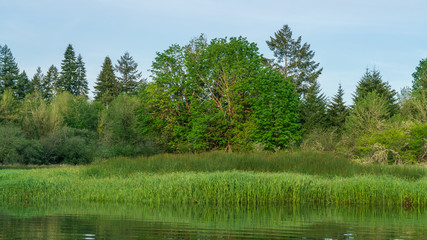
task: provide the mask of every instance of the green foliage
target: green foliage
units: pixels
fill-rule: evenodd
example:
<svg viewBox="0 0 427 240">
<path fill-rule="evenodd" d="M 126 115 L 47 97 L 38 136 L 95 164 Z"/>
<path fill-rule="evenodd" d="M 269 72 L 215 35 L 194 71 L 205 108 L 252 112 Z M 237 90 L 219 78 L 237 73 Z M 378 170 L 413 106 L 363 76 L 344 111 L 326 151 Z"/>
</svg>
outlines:
<svg viewBox="0 0 427 240">
<path fill-rule="evenodd" d="M 127 52 L 122 56 L 119 58 L 121 59 L 116 62 L 119 63 L 115 65 L 115 70 L 121 75 L 117 77 L 117 79 L 121 87 L 120 92 L 127 93 L 131 93 L 135 91 L 139 84 L 141 79 L 141 75 L 142 73 L 137 70 L 138 66 L 138 64 L 134 61 L 132 56 Z"/>
<path fill-rule="evenodd" d="M 16 98 L 20 101 L 23 101 L 26 95 L 30 94 L 32 91 L 32 89 L 31 84 L 27 75 L 25 71 L 23 71 L 19 76 L 19 78 L 16 85 L 16 89 L 15 94 Z"/>
<path fill-rule="evenodd" d="M 97 81 L 95 87 L 95 99 L 101 102 L 108 107 L 108 105 L 113 99 L 119 95 L 120 91 L 120 86 L 114 74 L 114 70 L 111 61 L 111 59 L 107 56 L 104 61 L 101 72 L 98 76 Z"/>
<path fill-rule="evenodd" d="M 95 156 L 96 144 L 96 133 L 88 130 L 69 128 L 63 128 L 52 132 L 46 136 L 40 139 L 40 142 L 43 147 L 44 153 L 44 164 L 58 164 L 62 163 L 69 164 L 85 164 L 91 162 Z"/>
<path fill-rule="evenodd" d="M 406 116 L 406 117 L 412 121 L 420 123 L 427 123 L 427 89 L 422 89 L 420 90 L 411 92 L 410 96 L 406 99 L 402 105 L 401 110 L 402 115 Z"/>
<path fill-rule="evenodd" d="M 292 31 L 288 25 L 284 25 L 281 29 L 274 34 L 274 37 L 270 37 L 270 41 L 266 42 L 270 49 L 274 53 L 275 59 L 271 61 L 271 65 L 283 75 L 287 78 L 289 77 L 296 87 L 298 94 L 302 97 L 308 92 L 311 85 L 314 84 L 321 73 L 323 69 L 318 67 L 320 65 L 313 60 L 315 53 L 310 49 L 310 45 L 306 43 L 302 44 L 301 36 L 296 39 L 296 40 L 292 38 Z"/>
<path fill-rule="evenodd" d="M 300 119 L 302 124 L 302 128 L 308 133 L 318 128 L 322 128 L 326 126 L 327 122 L 327 100 L 323 93 L 321 95 L 320 87 L 317 82 L 314 82 L 308 89 L 299 107 L 299 111 Z"/>
<path fill-rule="evenodd" d="M 257 46 L 243 38 L 214 39 L 208 44 L 202 35 L 184 47 L 175 44 L 162 53 L 158 53 L 152 69 L 154 82 L 148 86 L 145 98 L 148 105 L 143 111 L 145 115 L 140 115 L 142 122 L 141 127 L 151 126 L 151 129 L 145 131 L 155 133 L 158 140 L 173 151 L 200 151 L 212 149 L 239 150 L 249 150 L 253 142 L 264 143 L 269 150 L 275 147 L 284 147 L 294 139 L 299 139 L 297 112 L 298 99 L 293 86 L 285 79 L 264 66 L 262 57 L 258 52 Z"/>
<path fill-rule="evenodd" d="M 344 127 L 345 122 L 350 112 L 348 108 L 346 106 L 343 99 L 344 92 L 340 83 L 339 85 L 337 94 L 333 97 L 331 102 L 329 103 L 327 111 L 327 125 L 330 127 L 335 127 L 338 131 L 342 131 Z"/>
<path fill-rule="evenodd" d="M 31 81 L 31 87 L 33 92 L 38 92 L 36 93 L 42 94 L 43 90 L 42 85 L 42 80 L 44 79 L 44 75 L 40 67 L 38 67 L 35 74 L 34 75 Z"/>
<path fill-rule="evenodd" d="M 422 162 L 427 160 L 427 124 L 419 125 L 408 126 L 402 125 L 397 127 L 384 130 L 383 131 L 373 132 L 364 136 L 359 140 L 358 145 L 359 148 L 362 152 L 362 156 L 367 156 L 372 161 L 388 164 L 389 163 L 407 163 Z"/>
<path fill-rule="evenodd" d="M 40 164 L 42 160 L 42 150 L 41 145 L 37 141 L 31 140 L 27 140 L 23 131 L 16 127 L 9 125 L 0 125 L 0 164 Z"/>
<path fill-rule="evenodd" d="M 19 69 L 14 57 L 11 51 L 6 44 L 5 46 L 0 46 L 0 93 L 2 93 L 6 90 L 8 89 L 14 91 L 16 87 L 16 84 L 19 79 Z"/>
<path fill-rule="evenodd" d="M 361 99 L 366 97 L 370 93 L 375 91 L 378 94 L 383 97 L 386 101 L 388 112 L 388 116 L 392 116 L 398 112 L 399 108 L 396 102 L 396 91 L 392 90 L 388 82 L 383 82 L 381 75 L 379 71 L 375 69 L 372 70 L 366 69 L 366 72 L 358 83 L 356 90 L 353 96 L 353 100 L 355 104 Z"/>
<path fill-rule="evenodd" d="M 42 82 L 43 93 L 43 97 L 46 101 L 50 102 L 51 101 L 53 97 L 55 92 L 57 91 L 56 87 L 59 80 L 59 76 L 58 69 L 53 65 L 51 65 L 48 70 Z"/>
<path fill-rule="evenodd" d="M 64 54 L 64 58 L 61 64 L 61 70 L 59 78 L 55 85 L 56 91 L 58 92 L 67 91 L 73 95 L 86 95 L 88 91 L 88 83 L 86 77 L 86 72 L 82 58 L 80 54 L 77 58 L 74 50 L 71 44 L 69 44 Z"/>
<path fill-rule="evenodd" d="M 411 75 L 413 76 L 412 89 L 415 91 L 422 89 L 426 90 L 427 88 L 427 58 L 420 60 L 419 64 L 416 68 L 416 71 Z"/>
<path fill-rule="evenodd" d="M 346 130 L 355 136 L 362 136 L 363 134 L 377 131 L 383 129 L 385 122 L 389 115 L 387 101 L 380 95 L 374 91 L 366 94 L 365 98 L 360 98 L 355 104 L 351 113 L 347 119 L 345 126 Z"/>
<path fill-rule="evenodd" d="M 8 89 L 6 89 L 1 96 L 0 105 L 0 123 L 6 123 L 15 122 L 17 119 L 17 104 L 18 104 L 13 94 L 12 90 Z"/>
</svg>

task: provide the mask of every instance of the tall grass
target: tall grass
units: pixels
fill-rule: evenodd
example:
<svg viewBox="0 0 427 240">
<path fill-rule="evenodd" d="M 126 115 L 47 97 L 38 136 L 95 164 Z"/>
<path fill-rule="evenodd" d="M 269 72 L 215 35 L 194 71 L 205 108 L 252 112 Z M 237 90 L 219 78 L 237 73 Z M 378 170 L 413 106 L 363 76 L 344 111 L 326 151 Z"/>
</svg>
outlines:
<svg viewBox="0 0 427 240">
<path fill-rule="evenodd" d="M 115 158 L 84 167 L 68 167 L 29 169 L 4 169 L 0 171 L 0 202 L 56 202 L 66 200 L 85 202 L 100 202 L 157 203 L 166 203 L 183 204 L 187 203 L 223 205 L 259 205 L 293 203 L 307 203 L 352 204 L 421 206 L 427 205 L 427 179 L 424 169 L 398 166 L 360 165 L 332 155 L 309 152 L 310 153 L 274 154 L 238 154 L 208 153 L 196 155 L 163 155 L 147 158 Z"/>
<path fill-rule="evenodd" d="M 421 178 L 426 175 L 426 171 L 422 168 L 410 166 L 391 166 L 356 163 L 329 153 L 313 152 L 269 153 L 239 153 L 231 154 L 220 152 L 210 152 L 212 153 L 192 154 L 179 154 L 181 155 L 168 154 L 158 155 L 150 157 L 128 158 L 121 157 L 113 158 L 93 164 L 84 170 L 85 175 L 96 177 L 123 176 L 138 172 L 157 173 L 188 172 L 212 172 L 237 170 L 242 171 L 265 172 L 277 173 L 280 172 L 288 172 L 305 174 L 331 178 L 336 177 L 346 177 L 372 175 L 380 176 L 387 175 L 405 179 L 413 180 Z"/>
</svg>

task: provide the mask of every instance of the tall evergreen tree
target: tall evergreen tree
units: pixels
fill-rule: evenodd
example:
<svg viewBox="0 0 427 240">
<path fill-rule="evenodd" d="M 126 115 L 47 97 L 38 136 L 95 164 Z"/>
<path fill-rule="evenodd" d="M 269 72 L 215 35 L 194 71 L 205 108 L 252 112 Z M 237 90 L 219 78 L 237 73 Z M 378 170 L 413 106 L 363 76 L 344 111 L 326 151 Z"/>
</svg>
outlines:
<svg viewBox="0 0 427 240">
<path fill-rule="evenodd" d="M 89 91 L 88 84 L 86 77 L 86 72 L 85 65 L 82 59 L 82 56 L 79 54 L 77 58 L 76 67 L 76 73 L 75 90 L 74 88 L 75 95 L 87 95 L 88 91 Z"/>
<path fill-rule="evenodd" d="M 98 100 L 108 107 L 108 103 L 110 103 L 113 99 L 119 95 L 120 91 L 120 87 L 118 82 L 117 81 L 112 64 L 111 59 L 107 56 L 104 61 L 101 72 L 98 76 L 95 88 L 95 99 Z"/>
<path fill-rule="evenodd" d="M 53 65 L 51 65 L 43 79 L 41 85 L 42 85 L 43 93 L 43 98 L 48 101 L 51 101 L 53 97 L 55 89 L 56 82 L 58 81 L 59 77 L 58 69 Z"/>
<path fill-rule="evenodd" d="M 300 118 L 302 123 L 302 127 L 307 133 L 315 129 L 325 127 L 326 123 L 327 100 L 325 96 L 321 91 L 319 84 L 315 81 L 307 90 L 305 96 L 300 105 Z"/>
<path fill-rule="evenodd" d="M 266 42 L 270 49 L 274 53 L 275 59 L 269 61 L 272 66 L 286 77 L 290 77 L 292 81 L 295 85 L 296 89 L 302 99 L 309 90 L 316 81 L 318 77 L 322 72 L 323 68 L 319 68 L 319 63 L 317 63 L 313 60 L 315 53 L 310 49 L 310 45 L 306 43 L 302 43 L 302 39 L 300 35 L 296 40 L 292 38 L 292 31 L 288 25 L 284 25 L 279 31 L 274 34 L 274 37 L 270 37 L 270 41 L 266 41 Z"/>
<path fill-rule="evenodd" d="M 16 90 L 15 94 L 17 98 L 21 101 L 25 98 L 25 96 L 31 93 L 32 91 L 31 83 L 25 71 L 23 71 L 19 76 L 19 78 L 16 85 Z"/>
<path fill-rule="evenodd" d="M 344 127 L 345 121 L 349 114 L 349 109 L 347 108 L 343 99 L 344 91 L 342 88 L 341 84 L 339 84 L 338 90 L 336 95 L 332 98 L 332 100 L 329 104 L 327 111 L 327 115 L 328 125 L 334 127 L 335 127 L 340 130 Z"/>
<path fill-rule="evenodd" d="M 14 57 L 13 56 L 11 51 L 6 44 L 4 46 L 0 48 L 0 93 L 2 93 L 7 89 L 14 90 L 16 86 L 16 82 L 18 81 L 19 77 L 19 69 Z"/>
<path fill-rule="evenodd" d="M 367 94 L 375 91 L 377 93 L 384 98 L 387 102 L 388 111 L 391 116 L 398 112 L 399 108 L 397 102 L 396 95 L 396 91 L 392 89 L 388 82 L 383 82 L 382 77 L 379 71 L 375 69 L 372 70 L 366 69 L 366 72 L 358 83 L 355 93 L 353 95 L 353 99 L 354 103 L 358 102 L 360 99 L 364 98 Z"/>
<path fill-rule="evenodd" d="M 423 59 L 422 59 L 417 67 L 416 66 L 416 71 L 412 74 L 413 78 L 413 85 L 412 89 L 415 90 L 423 89 L 427 89 L 427 58 Z"/>
<path fill-rule="evenodd" d="M 76 73 L 77 69 L 75 53 L 73 48 L 71 44 L 69 44 L 64 54 L 64 58 L 61 64 L 61 70 L 59 80 L 57 83 L 57 90 L 60 91 L 67 91 L 73 94 L 75 93 L 74 89 L 76 78 Z"/>
<path fill-rule="evenodd" d="M 44 76 L 40 67 L 38 67 L 35 74 L 32 79 L 31 82 L 32 90 L 37 93 L 42 94 L 43 91 L 42 86 L 42 81 L 44 77 Z"/>
<path fill-rule="evenodd" d="M 127 52 L 122 56 L 121 55 L 120 60 L 116 61 L 119 63 L 115 65 L 115 70 L 120 74 L 117 78 L 119 83 L 121 86 L 121 92 L 128 93 L 130 93 L 134 91 L 138 86 L 142 73 L 137 70 L 138 64 L 134 61 L 132 56 Z"/>
</svg>

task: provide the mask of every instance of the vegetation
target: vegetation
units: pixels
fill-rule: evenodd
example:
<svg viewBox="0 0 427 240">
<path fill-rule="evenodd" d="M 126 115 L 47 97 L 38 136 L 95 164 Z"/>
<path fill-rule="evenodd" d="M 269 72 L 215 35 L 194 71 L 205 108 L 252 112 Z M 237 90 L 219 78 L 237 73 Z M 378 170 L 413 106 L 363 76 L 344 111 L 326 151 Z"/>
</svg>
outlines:
<svg viewBox="0 0 427 240">
<path fill-rule="evenodd" d="M 84 167 L 43 168 L 27 170 L 4 170 L 0 172 L 1 184 L 0 199 L 4 202 L 17 201 L 36 202 L 57 202 L 62 200 L 108 202 L 153 203 L 191 203 L 225 205 L 258 205 L 284 203 L 307 203 L 358 204 L 394 206 L 423 206 L 427 204 L 426 173 L 424 169 L 401 166 L 367 166 L 350 163 L 343 159 L 335 158 L 328 154 L 302 153 L 290 154 L 245 155 L 218 153 L 197 155 L 169 155 L 135 159 L 116 159 Z M 342 176 L 331 176 L 335 171 Z M 257 171 L 246 171 L 257 168 Z"/>
<path fill-rule="evenodd" d="M 368 163 L 393 164 L 422 164 L 427 161 L 427 90 L 425 86 L 425 59 L 421 60 L 413 75 L 412 88 L 407 88 L 396 98 L 397 94 L 382 77 L 380 71 L 367 69 L 359 81 L 353 94 L 354 102 L 349 108 L 343 101 L 344 93 L 340 85 L 336 95 L 330 100 L 322 93 L 318 78 L 323 69 L 313 59 L 315 54 L 308 43 L 302 43 L 302 36 L 294 39 L 290 27 L 286 24 L 266 42 L 274 55 L 274 59 L 266 59 L 259 51 L 258 46 L 243 37 L 217 38 L 209 41 L 202 35 L 183 46 L 175 44 L 157 54 L 151 68 L 151 82 L 145 82 L 132 56 L 127 52 L 114 64 L 110 58 L 106 57 L 95 86 L 95 100 L 89 99 L 85 65 L 81 54 L 76 54 L 71 43 L 67 47 L 59 70 L 52 64 L 44 74 L 40 66 L 30 81 L 25 71 L 20 71 L 11 51 L 6 44 L 0 47 L 0 129 L 5 138 L 16 144 L 3 144 L 1 164 L 7 164 L 88 164 L 99 157 L 151 155 L 162 153 L 198 153 L 210 151 L 247 152 L 302 150 L 322 151 L 343 155 L 350 159 Z"/>
</svg>

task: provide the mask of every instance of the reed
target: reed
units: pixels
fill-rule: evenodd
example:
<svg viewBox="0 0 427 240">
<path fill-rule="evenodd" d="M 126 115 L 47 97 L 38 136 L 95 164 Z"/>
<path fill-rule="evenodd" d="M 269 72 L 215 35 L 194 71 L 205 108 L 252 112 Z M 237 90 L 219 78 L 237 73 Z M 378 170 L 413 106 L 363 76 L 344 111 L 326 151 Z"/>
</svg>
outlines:
<svg viewBox="0 0 427 240">
<path fill-rule="evenodd" d="M 397 206 L 427 206 L 427 177 L 412 180 L 388 175 L 368 175 L 345 177 L 323 177 L 298 173 L 278 172 L 274 173 L 246 171 L 200 172 L 181 172 L 159 173 L 136 172 L 125 175 L 113 175 L 106 177 L 88 176 L 86 167 L 63 167 L 57 168 L 22 170 L 1 170 L 0 175 L 0 198 L 2 202 L 58 202 L 64 200 L 82 202 L 116 202 L 158 204 L 162 203 L 185 204 L 240 205 L 260 205 L 294 203 L 335 204 L 355 204 Z"/>
</svg>

